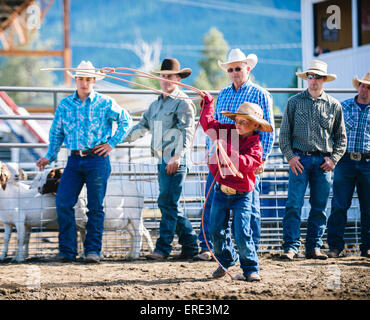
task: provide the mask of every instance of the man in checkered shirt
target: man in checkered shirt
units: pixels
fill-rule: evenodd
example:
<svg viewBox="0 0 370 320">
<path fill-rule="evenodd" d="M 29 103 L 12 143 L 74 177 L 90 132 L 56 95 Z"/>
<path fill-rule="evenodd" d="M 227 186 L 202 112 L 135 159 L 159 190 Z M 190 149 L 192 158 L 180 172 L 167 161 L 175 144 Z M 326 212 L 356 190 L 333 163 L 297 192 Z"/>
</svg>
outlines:
<svg viewBox="0 0 370 320">
<path fill-rule="evenodd" d="M 361 221 L 361 242 L 360 246 L 361 256 L 370 257 L 370 200 L 369 196 L 370 184 L 370 71 L 362 79 L 354 78 L 352 82 L 358 93 L 355 97 L 342 102 L 342 106 L 347 135 L 347 147 L 345 155 L 342 157 L 336 166 L 334 172 L 332 208 L 328 221 L 327 230 L 327 237 L 329 248 L 328 256 L 331 258 L 339 257 L 339 255 L 344 248 L 344 232 L 347 220 L 347 212 L 351 205 L 353 194 L 356 186 L 358 198 L 360 203 Z"/>
<path fill-rule="evenodd" d="M 326 207 L 329 196 L 331 181 L 331 172 L 344 153 L 346 146 L 346 134 L 341 105 L 338 101 L 326 93 L 323 89 L 324 82 L 336 80 L 336 75 L 327 73 L 327 64 L 319 60 L 314 60 L 309 63 L 309 68 L 304 72 L 295 74 L 299 77 L 308 81 L 308 88 L 288 100 L 281 125 L 279 139 L 280 149 L 288 161 L 290 167 L 289 176 L 288 196 L 285 213 L 283 220 L 283 244 L 284 252 L 281 256 L 282 259 L 293 260 L 299 251 L 300 241 L 301 210 L 304 202 L 305 193 L 308 183 L 310 187 L 310 203 L 311 207 L 307 221 L 306 250 L 306 258 L 327 259 L 326 255 L 319 251 L 322 244 L 321 239 L 326 227 Z"/>
<path fill-rule="evenodd" d="M 250 72 L 256 65 L 258 60 L 256 55 L 250 54 L 246 57 L 244 53 L 239 49 L 232 49 L 229 54 L 227 62 L 222 63 L 218 60 L 218 64 L 223 71 L 227 72 L 232 83 L 227 87 L 221 90 L 218 96 L 216 104 L 214 118 L 221 123 L 234 123 L 231 119 L 220 113 L 223 111 L 236 112 L 240 105 L 245 102 L 257 103 L 262 108 L 264 115 L 264 119 L 270 123 L 274 129 L 273 103 L 271 95 L 268 91 L 252 82 L 249 76 Z M 260 141 L 263 147 L 262 164 L 255 172 L 256 176 L 255 184 L 255 188 L 253 192 L 252 207 L 253 214 L 251 220 L 251 228 L 253 231 L 253 239 L 257 252 L 260 236 L 260 209 L 259 196 L 260 188 L 259 184 L 260 180 L 260 174 L 264 171 L 265 163 L 272 150 L 274 139 L 274 132 L 259 132 Z M 208 235 L 209 216 L 210 212 L 213 195 L 213 187 L 209 194 L 204 212 L 204 229 L 207 241 L 212 251 L 213 245 L 211 240 Z M 200 242 L 201 252 L 195 259 L 206 260 L 211 260 L 211 255 L 206 244 L 202 230 L 202 224 L 201 229 L 198 239 Z M 207 195 L 214 178 L 210 172 L 207 179 L 205 195 Z M 230 232 L 228 232 L 227 237 L 230 237 Z M 210 147 L 208 139 L 207 146 Z"/>
</svg>

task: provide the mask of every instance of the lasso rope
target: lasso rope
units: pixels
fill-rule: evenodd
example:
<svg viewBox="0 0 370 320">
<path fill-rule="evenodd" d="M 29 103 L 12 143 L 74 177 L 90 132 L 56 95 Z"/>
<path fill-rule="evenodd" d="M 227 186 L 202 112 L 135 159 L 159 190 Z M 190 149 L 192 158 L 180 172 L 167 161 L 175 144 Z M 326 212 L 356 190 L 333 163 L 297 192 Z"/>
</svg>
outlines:
<svg viewBox="0 0 370 320">
<path fill-rule="evenodd" d="M 170 96 L 177 99 L 183 99 L 198 100 L 199 98 L 176 96 L 148 86 L 111 75 L 112 74 L 127 76 L 133 76 L 158 80 L 168 82 L 192 90 L 202 97 L 204 96 L 203 91 L 191 86 L 173 80 L 162 78 L 140 70 L 123 67 L 114 68 L 110 67 L 105 67 L 103 68 L 86 69 L 72 68 L 43 68 L 42 71 L 83 71 L 83 73 L 96 76 L 95 70 L 99 72 L 106 77 L 142 87 L 164 95 Z M 204 226 L 204 213 L 208 198 L 213 186 L 219 173 L 222 178 L 226 178 L 223 173 L 219 153 L 222 157 L 228 168 L 233 176 L 238 176 L 243 179 L 243 176 L 239 170 L 237 170 L 221 144 L 220 140 L 217 139 L 207 153 L 202 161 L 198 163 L 193 162 L 192 156 L 190 157 L 192 162 L 197 165 L 204 163 L 207 158 L 213 149 L 216 148 L 216 157 L 218 166 L 218 170 L 210 187 L 203 206 L 202 215 L 202 232 L 208 249 L 212 257 L 225 272 L 233 279 L 232 275 L 228 271 L 219 261 L 213 253 L 209 246 L 205 233 Z M 190 151 L 192 153 L 195 135 L 200 123 L 200 119 L 202 115 L 203 109 L 202 107 L 200 114 L 199 119 L 196 125 L 194 134 L 192 139 Z M 136 74 L 120 72 L 115 71 L 117 70 L 125 70 L 137 73 Z"/>
<path fill-rule="evenodd" d="M 106 67 L 103 68 L 90 68 L 86 69 L 80 68 L 43 68 L 39 70 L 44 71 L 81 71 L 85 74 L 96 76 L 98 75 L 121 81 L 134 85 L 139 86 L 157 93 L 172 97 L 177 99 L 181 99 L 198 100 L 198 97 L 190 97 L 178 96 L 170 94 L 158 89 L 149 87 L 149 86 L 139 83 L 127 80 L 119 77 L 113 76 L 111 74 L 140 77 L 154 79 L 171 83 L 178 85 L 191 90 L 200 95 L 201 90 L 191 86 L 184 84 L 180 82 L 155 76 L 149 73 L 144 72 L 136 69 L 121 67 L 118 68 Z M 136 72 L 136 74 L 132 73 L 128 73 L 116 72 L 116 70 L 126 70 Z M 101 73 L 100 74 L 96 74 L 95 70 Z"/>
</svg>

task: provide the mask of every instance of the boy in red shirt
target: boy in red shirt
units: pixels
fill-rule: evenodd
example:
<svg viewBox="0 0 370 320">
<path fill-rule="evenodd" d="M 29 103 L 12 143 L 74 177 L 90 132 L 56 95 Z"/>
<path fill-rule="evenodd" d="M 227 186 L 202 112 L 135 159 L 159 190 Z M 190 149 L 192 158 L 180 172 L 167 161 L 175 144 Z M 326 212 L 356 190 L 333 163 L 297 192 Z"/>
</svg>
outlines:
<svg viewBox="0 0 370 320">
<path fill-rule="evenodd" d="M 217 150 L 209 159 L 209 168 L 216 181 L 215 193 L 213 199 L 210 216 L 210 234 L 213 240 L 215 256 L 223 267 L 219 266 L 213 273 L 213 278 L 219 278 L 225 275 L 228 268 L 235 265 L 239 258 L 243 274 L 239 274 L 233 279 L 251 281 L 260 281 L 258 259 L 253 240 L 253 232 L 250 223 L 252 213 L 251 204 L 252 191 L 254 187 L 255 179 L 254 171 L 262 164 L 262 148 L 257 130 L 262 131 L 273 132 L 272 126 L 263 118 L 263 111 L 257 104 L 246 102 L 241 105 L 235 113 L 223 111 L 224 115 L 234 120 L 236 124 L 223 124 L 214 119 L 213 115 L 214 111 L 213 98 L 209 93 L 205 92 L 201 104 L 202 108 L 200 122 L 205 132 L 213 141 L 218 140 L 220 145 L 226 152 L 229 159 L 222 155 L 222 150 Z M 233 235 L 240 255 L 233 247 L 229 229 L 230 210 L 233 210 Z"/>
</svg>

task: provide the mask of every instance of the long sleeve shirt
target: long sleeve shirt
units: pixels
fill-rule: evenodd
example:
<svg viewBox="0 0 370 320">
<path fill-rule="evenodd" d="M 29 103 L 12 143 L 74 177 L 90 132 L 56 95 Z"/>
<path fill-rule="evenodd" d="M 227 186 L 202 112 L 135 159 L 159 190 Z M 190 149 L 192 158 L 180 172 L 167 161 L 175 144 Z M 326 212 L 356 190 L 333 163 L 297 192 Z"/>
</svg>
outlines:
<svg viewBox="0 0 370 320">
<path fill-rule="evenodd" d="M 243 102 L 247 102 L 256 103 L 262 108 L 265 120 L 266 120 L 274 127 L 273 100 L 271 94 L 265 89 L 255 84 L 250 80 L 248 80 L 236 91 L 233 84 L 221 90 L 217 98 L 216 107 L 214 116 L 216 120 L 222 123 L 227 123 L 232 124 L 234 121 L 220 113 L 223 111 L 235 112 Z M 263 149 L 262 157 L 265 162 L 272 150 L 274 139 L 274 132 L 259 132 L 259 136 Z M 209 139 L 206 144 L 209 146 Z"/>
<path fill-rule="evenodd" d="M 346 100 L 341 103 L 342 107 L 345 124 L 346 128 L 347 138 L 347 152 L 351 152 L 368 153 L 370 152 L 370 104 L 362 111 L 360 107 L 357 104 L 355 98 L 351 98 Z"/>
<path fill-rule="evenodd" d="M 254 189 L 255 183 L 255 176 L 254 172 L 262 163 L 262 146 L 259 140 L 258 132 L 251 136 L 243 137 L 238 134 L 236 130 L 235 124 L 231 124 L 221 123 L 213 118 L 214 109 L 213 104 L 213 98 L 210 96 L 202 101 L 203 108 L 200 120 L 200 123 L 206 134 L 214 141 L 217 139 L 220 140 L 227 154 L 234 165 L 240 172 L 244 178 L 232 175 L 223 159 L 222 155 L 218 153 L 221 164 L 221 169 L 225 175 L 224 179 L 218 172 L 219 168 L 217 163 L 216 152 L 213 153 L 208 162 L 210 171 L 218 183 L 225 185 L 240 191 L 249 192 Z"/>
<path fill-rule="evenodd" d="M 56 110 L 49 135 L 49 147 L 46 156 L 51 162 L 55 160 L 63 142 L 68 150 L 88 150 L 100 144 L 108 143 L 113 148 L 124 140 L 124 138 L 132 124 L 131 116 L 112 99 L 106 95 L 100 94 L 92 90 L 87 98 L 82 102 L 78 96 L 77 92 L 62 99 Z M 117 122 L 117 129 L 112 137 L 112 126 L 114 121 Z"/>
<path fill-rule="evenodd" d="M 280 149 L 288 161 L 295 156 L 293 149 L 310 152 L 317 151 L 324 153 L 331 153 L 330 159 L 336 164 L 345 152 L 346 146 L 346 134 L 345 127 L 341 105 L 337 100 L 323 91 L 321 95 L 317 99 L 313 99 L 307 89 L 300 93 L 289 98 L 284 113 L 280 130 L 279 139 Z"/>
<path fill-rule="evenodd" d="M 181 99 L 168 96 L 164 99 L 161 94 L 157 100 L 153 101 L 143 115 L 141 119 L 130 131 L 126 138 L 126 142 L 132 142 L 144 136 L 148 133 L 152 133 L 151 144 L 152 155 L 159 159 L 166 153 L 166 155 L 176 154 L 183 158 L 190 146 L 194 131 L 195 107 L 193 103 L 187 99 Z M 187 97 L 188 96 L 177 87 L 171 94 L 175 96 Z"/>
</svg>

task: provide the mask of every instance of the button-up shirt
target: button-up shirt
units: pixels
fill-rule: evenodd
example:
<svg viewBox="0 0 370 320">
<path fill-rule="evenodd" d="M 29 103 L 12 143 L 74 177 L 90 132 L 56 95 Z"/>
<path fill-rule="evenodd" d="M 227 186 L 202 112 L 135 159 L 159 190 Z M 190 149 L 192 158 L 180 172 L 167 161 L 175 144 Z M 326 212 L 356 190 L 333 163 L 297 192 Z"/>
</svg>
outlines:
<svg viewBox="0 0 370 320">
<path fill-rule="evenodd" d="M 313 99 L 307 89 L 302 92 L 289 98 L 284 113 L 279 136 L 280 149 L 289 162 L 295 155 L 293 149 L 304 151 L 318 151 L 324 153 L 331 153 L 330 159 L 336 164 L 344 154 L 346 147 L 346 136 L 345 127 L 341 105 L 337 100 L 323 91 L 321 95 L 317 99 Z"/>
<path fill-rule="evenodd" d="M 351 152 L 368 153 L 370 152 L 370 105 L 367 105 L 363 112 L 357 104 L 355 98 L 351 98 L 342 102 L 342 107 L 345 124 L 346 128 L 347 138 L 347 152 Z"/>
<path fill-rule="evenodd" d="M 236 91 L 233 84 L 221 90 L 217 98 L 217 99 L 214 117 L 218 122 L 233 124 L 236 122 L 220 113 L 223 111 L 236 112 L 240 105 L 245 102 L 256 103 L 262 108 L 265 120 L 267 120 L 272 126 L 274 128 L 273 104 L 271 94 L 266 90 L 248 80 Z M 262 132 L 258 131 L 261 144 L 263 148 L 262 159 L 266 160 L 272 149 L 274 141 L 274 132 Z M 207 140 L 207 145 L 210 145 L 209 140 Z"/>
<path fill-rule="evenodd" d="M 50 143 L 46 156 L 51 162 L 55 160 L 62 144 L 64 143 L 66 148 L 70 150 L 88 150 L 100 144 L 108 143 L 113 148 L 119 143 L 123 141 L 125 136 L 132 124 L 132 120 L 129 114 L 115 102 L 115 100 L 105 95 L 96 92 L 92 90 L 87 98 L 83 101 L 79 99 L 77 92 L 62 99 L 55 113 L 50 131 L 49 138 Z M 116 121 L 118 126 L 112 137 L 112 127 L 113 121 Z"/>
<path fill-rule="evenodd" d="M 157 100 L 153 101 L 138 123 L 131 129 L 126 139 L 127 142 L 132 142 L 142 137 L 150 132 L 152 134 L 151 143 L 152 155 L 159 159 L 166 153 L 167 155 L 173 153 L 183 158 L 187 150 L 189 149 L 194 132 L 195 106 L 189 99 L 180 99 L 168 96 L 164 99 L 161 94 Z M 187 97 L 186 93 L 177 88 L 170 94 L 174 96 Z"/>
</svg>

